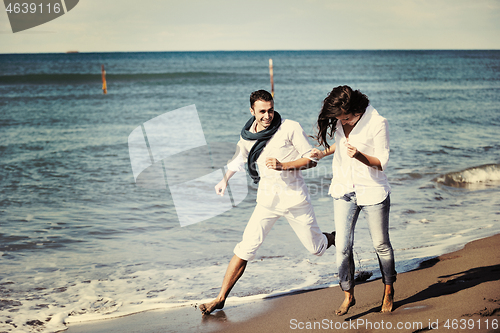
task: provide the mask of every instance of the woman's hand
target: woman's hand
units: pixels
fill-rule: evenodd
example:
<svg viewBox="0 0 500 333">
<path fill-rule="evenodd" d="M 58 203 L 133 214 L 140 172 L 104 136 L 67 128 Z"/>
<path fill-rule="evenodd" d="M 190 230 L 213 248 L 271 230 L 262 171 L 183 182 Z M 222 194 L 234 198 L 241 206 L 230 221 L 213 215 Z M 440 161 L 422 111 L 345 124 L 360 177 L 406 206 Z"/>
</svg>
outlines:
<svg viewBox="0 0 500 333">
<path fill-rule="evenodd" d="M 373 167 L 381 171 L 382 171 L 380 160 L 376 157 L 361 153 L 357 148 L 351 145 L 346 141 L 344 144 L 347 148 L 347 155 L 352 158 L 355 158 L 362 163 L 370 167 Z"/>
<path fill-rule="evenodd" d="M 316 148 L 313 148 L 310 153 L 310 157 L 314 159 L 318 159 L 319 160 L 325 157 L 325 153 L 322 151 Z"/>
<path fill-rule="evenodd" d="M 349 144 L 347 140 L 344 144 L 347 148 L 347 155 L 351 158 L 356 158 L 359 153 L 360 153 L 357 149 L 357 148 Z"/>
</svg>

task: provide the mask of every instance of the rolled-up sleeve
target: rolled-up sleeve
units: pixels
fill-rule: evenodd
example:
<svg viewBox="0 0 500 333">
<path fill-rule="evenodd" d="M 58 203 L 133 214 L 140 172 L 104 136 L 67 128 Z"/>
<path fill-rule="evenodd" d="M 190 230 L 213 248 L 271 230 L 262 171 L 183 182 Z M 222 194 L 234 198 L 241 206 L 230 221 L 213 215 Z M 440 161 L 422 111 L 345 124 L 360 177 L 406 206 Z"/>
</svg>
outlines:
<svg viewBox="0 0 500 333">
<path fill-rule="evenodd" d="M 229 170 L 236 172 L 245 170 L 245 164 L 247 161 L 248 157 L 248 153 L 249 153 L 246 147 L 244 141 L 243 143 L 241 138 L 237 145 L 237 149 L 235 154 L 232 159 L 228 162 L 227 166 Z"/>
<path fill-rule="evenodd" d="M 310 159 L 311 159 L 308 153 L 312 150 L 312 147 L 308 139 L 307 135 L 300 124 L 297 122 L 293 122 L 293 129 L 292 133 L 291 138 L 290 138 L 293 145 L 298 152 L 301 157 L 306 157 Z"/>
<path fill-rule="evenodd" d="M 385 118 L 380 123 L 375 129 L 374 138 L 374 147 L 375 151 L 374 156 L 379 159 L 381 166 L 382 170 L 386 169 L 389 160 L 390 144 L 389 139 L 388 122 Z"/>
</svg>

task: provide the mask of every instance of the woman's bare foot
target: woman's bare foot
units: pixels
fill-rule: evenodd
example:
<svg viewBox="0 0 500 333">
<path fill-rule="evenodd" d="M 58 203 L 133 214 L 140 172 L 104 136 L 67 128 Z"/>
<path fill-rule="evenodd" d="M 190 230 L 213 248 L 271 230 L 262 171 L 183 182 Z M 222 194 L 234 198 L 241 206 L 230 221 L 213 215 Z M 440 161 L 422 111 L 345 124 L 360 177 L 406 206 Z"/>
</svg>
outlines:
<svg viewBox="0 0 500 333">
<path fill-rule="evenodd" d="M 354 294 L 352 290 L 348 291 L 345 291 L 345 298 L 342 304 L 341 305 L 335 312 L 336 315 L 341 316 L 347 313 L 350 307 L 354 306 L 356 303 L 354 296 Z"/>
<path fill-rule="evenodd" d="M 394 289 L 392 285 L 385 285 L 384 294 L 383 300 L 382 301 L 381 312 L 384 313 L 392 312 L 394 299 Z"/>
<path fill-rule="evenodd" d="M 203 315 L 207 315 L 216 310 L 221 309 L 225 306 L 224 305 L 225 301 L 218 301 L 216 298 L 214 301 L 200 305 L 199 308 Z"/>
</svg>

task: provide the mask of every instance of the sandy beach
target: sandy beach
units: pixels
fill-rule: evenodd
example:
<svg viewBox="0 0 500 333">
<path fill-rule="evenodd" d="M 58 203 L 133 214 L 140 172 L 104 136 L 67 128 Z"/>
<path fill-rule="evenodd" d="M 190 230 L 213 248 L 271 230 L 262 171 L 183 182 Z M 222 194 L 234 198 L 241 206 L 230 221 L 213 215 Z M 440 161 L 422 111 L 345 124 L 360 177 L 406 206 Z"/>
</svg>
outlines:
<svg viewBox="0 0 500 333">
<path fill-rule="evenodd" d="M 400 332 L 421 332 L 431 330 L 439 332 L 499 332 L 500 302 L 500 234 L 487 238 L 471 242 L 462 249 L 427 261 L 414 271 L 399 274 L 395 287 L 395 304 L 393 313 L 385 314 L 379 313 L 382 296 L 382 285 L 380 279 L 356 285 L 356 305 L 344 316 L 338 317 L 333 312 L 343 299 L 342 291 L 337 287 L 309 291 L 242 304 L 228 301 L 224 310 L 215 312 L 208 316 L 202 316 L 194 306 L 173 311 L 152 311 L 115 319 L 95 322 L 69 325 L 67 333 L 134 332 L 151 333 L 160 332 L 255 332 L 330 331 L 373 332 L 393 331 Z"/>
</svg>

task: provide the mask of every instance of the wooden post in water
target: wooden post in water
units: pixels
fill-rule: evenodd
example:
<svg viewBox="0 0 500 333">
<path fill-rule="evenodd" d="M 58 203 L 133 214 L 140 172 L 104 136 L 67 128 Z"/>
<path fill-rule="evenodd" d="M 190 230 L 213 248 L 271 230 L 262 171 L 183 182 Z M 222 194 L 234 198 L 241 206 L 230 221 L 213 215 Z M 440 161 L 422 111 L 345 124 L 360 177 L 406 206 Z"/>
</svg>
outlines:
<svg viewBox="0 0 500 333">
<path fill-rule="evenodd" d="M 106 77 L 105 78 L 106 74 L 105 69 L 104 70 L 104 65 L 101 66 L 102 75 L 103 87 L 102 85 L 103 93 L 103 94 L 107 94 L 107 90 Z"/>
<path fill-rule="evenodd" d="M 273 62 L 271 58 L 269 60 L 270 79 L 271 85 L 271 93 L 274 99 L 274 88 L 273 71 Z"/>
</svg>

